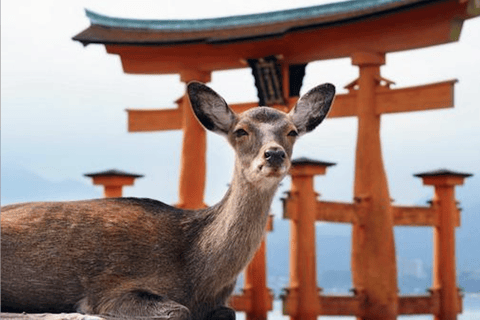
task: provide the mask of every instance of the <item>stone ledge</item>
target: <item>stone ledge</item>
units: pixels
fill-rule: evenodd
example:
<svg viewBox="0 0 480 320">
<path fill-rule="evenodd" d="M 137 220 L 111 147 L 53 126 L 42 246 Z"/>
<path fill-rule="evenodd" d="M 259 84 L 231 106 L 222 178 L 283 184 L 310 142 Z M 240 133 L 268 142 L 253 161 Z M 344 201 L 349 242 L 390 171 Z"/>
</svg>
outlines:
<svg viewBox="0 0 480 320">
<path fill-rule="evenodd" d="M 81 314 L 79 313 L 63 313 L 57 314 L 47 313 L 39 314 L 17 313 L 0 313 L 0 319 L 5 320 L 104 320 L 106 319 L 98 316 Z"/>
</svg>

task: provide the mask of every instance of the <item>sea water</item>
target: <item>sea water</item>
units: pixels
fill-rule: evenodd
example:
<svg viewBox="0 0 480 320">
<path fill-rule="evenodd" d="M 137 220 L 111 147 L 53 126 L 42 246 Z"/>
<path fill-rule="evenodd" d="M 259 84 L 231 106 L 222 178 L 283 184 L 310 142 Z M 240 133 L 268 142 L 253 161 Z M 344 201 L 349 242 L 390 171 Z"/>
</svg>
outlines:
<svg viewBox="0 0 480 320">
<path fill-rule="evenodd" d="M 458 316 L 458 320 L 480 320 L 480 293 L 466 293 L 463 299 L 463 313 Z M 289 320 L 289 317 L 282 314 L 282 306 L 280 300 L 274 300 L 274 310 L 268 313 L 268 320 Z M 433 320 L 433 315 L 409 315 L 407 316 L 399 316 L 397 320 Z M 355 317 L 345 316 L 321 316 L 316 320 L 355 320 Z M 245 314 L 240 312 L 236 314 L 238 320 L 245 320 Z"/>
</svg>

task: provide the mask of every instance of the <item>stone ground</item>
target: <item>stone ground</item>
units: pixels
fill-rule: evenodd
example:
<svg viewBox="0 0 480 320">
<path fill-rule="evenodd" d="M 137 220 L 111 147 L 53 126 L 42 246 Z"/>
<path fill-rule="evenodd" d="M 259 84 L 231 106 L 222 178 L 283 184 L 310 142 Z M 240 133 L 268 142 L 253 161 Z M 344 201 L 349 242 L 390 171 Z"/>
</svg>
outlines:
<svg viewBox="0 0 480 320">
<path fill-rule="evenodd" d="M 80 314 L 78 313 L 69 313 L 53 314 L 49 313 L 39 314 L 15 313 L 0 313 L 0 319 L 5 320 L 105 320 L 104 318 L 97 316 Z"/>
</svg>

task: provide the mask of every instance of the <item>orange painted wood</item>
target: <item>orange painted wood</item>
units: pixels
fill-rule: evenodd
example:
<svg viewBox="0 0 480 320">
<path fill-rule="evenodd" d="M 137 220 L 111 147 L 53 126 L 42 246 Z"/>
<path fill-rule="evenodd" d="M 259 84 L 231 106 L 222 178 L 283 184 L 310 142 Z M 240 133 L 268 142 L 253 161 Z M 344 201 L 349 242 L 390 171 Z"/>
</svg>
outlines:
<svg viewBox="0 0 480 320">
<path fill-rule="evenodd" d="M 424 185 L 433 185 L 435 190 L 433 204 L 438 207 L 438 224 L 434 227 L 433 242 L 433 248 L 434 252 L 433 261 L 433 290 L 439 291 L 439 310 L 435 315 L 435 320 L 452 320 L 457 319 L 457 315 L 462 309 L 462 298 L 459 294 L 459 289 L 457 288 L 456 275 L 455 246 L 455 228 L 459 220 L 459 215 L 457 205 L 455 198 L 455 186 L 463 184 L 466 177 L 470 174 L 444 173 L 426 174 L 420 174 L 415 176 L 421 177 Z"/>
<path fill-rule="evenodd" d="M 106 198 L 111 198 L 122 197 L 122 186 L 104 186 L 104 191 L 103 196 Z"/>
<path fill-rule="evenodd" d="M 455 245 L 455 227 L 454 212 L 456 209 L 456 204 L 454 196 L 454 186 L 435 186 L 435 194 L 439 204 L 439 225 L 434 230 L 434 251 L 435 256 L 433 269 L 434 283 L 434 289 L 439 289 L 440 293 L 440 312 L 434 317 L 438 320 L 452 320 L 457 319 L 457 313 L 459 309 L 457 297 L 458 291 L 456 283 Z"/>
<path fill-rule="evenodd" d="M 362 224 L 361 206 L 357 204 L 351 203 L 321 201 L 317 201 L 316 206 L 316 221 L 356 224 Z M 436 226 L 439 224 L 438 217 L 439 213 L 437 207 L 423 207 L 401 206 L 391 206 L 395 226 Z M 284 219 L 294 219 L 300 214 L 297 210 L 298 200 L 295 196 L 290 196 L 284 200 Z M 459 226 L 459 220 L 460 210 L 457 208 L 454 212 L 455 222 L 455 226 Z"/>
<path fill-rule="evenodd" d="M 328 316 L 362 316 L 365 303 L 365 296 L 360 294 L 355 296 L 331 296 L 318 294 L 317 297 L 319 309 L 319 315 Z M 284 314 L 289 315 L 295 314 L 299 312 L 298 289 L 286 289 L 287 294 L 282 297 L 284 309 Z"/>
<path fill-rule="evenodd" d="M 436 290 L 432 290 L 430 295 L 406 296 L 399 296 L 399 314 L 405 315 L 422 314 L 438 314 L 440 310 L 440 293 Z"/>
<path fill-rule="evenodd" d="M 117 176 L 95 176 L 97 177 L 93 177 L 93 182 L 95 185 L 114 186 L 133 185 L 134 183 L 135 178 L 133 177 Z"/>
<path fill-rule="evenodd" d="M 456 79 L 448 81 L 432 84 L 406 88 L 389 90 L 383 91 L 379 91 L 376 96 L 376 113 L 380 114 L 401 112 L 420 111 L 433 109 L 450 108 L 454 106 L 454 85 L 457 81 Z"/>
<path fill-rule="evenodd" d="M 191 107 L 189 99 L 186 93 L 184 97 L 178 100 L 180 110 L 182 110 L 182 126 L 183 130 L 182 149 L 180 163 L 179 194 L 179 198 L 178 207 L 186 209 L 198 209 L 206 206 L 203 201 L 205 186 L 206 160 L 206 131 L 199 122 L 195 116 Z M 206 83 L 210 81 L 210 73 L 189 69 L 180 71 L 181 81 L 185 83 L 192 81 L 198 81 Z"/>
<path fill-rule="evenodd" d="M 346 223 L 356 224 L 359 223 L 359 218 L 357 214 L 357 207 L 355 204 L 336 202 L 318 201 L 316 207 L 316 220 L 319 221 Z"/>
<path fill-rule="evenodd" d="M 392 211 L 394 219 L 394 224 L 397 226 L 438 226 L 438 209 L 436 206 L 432 207 L 419 207 L 397 206 L 392 206 Z"/>
<path fill-rule="evenodd" d="M 323 295 L 319 297 L 320 301 L 321 309 L 321 315 L 332 316 L 361 316 L 363 313 L 363 307 L 365 303 L 365 296 L 361 295 L 353 296 L 327 296 Z"/>
<path fill-rule="evenodd" d="M 357 112 L 356 102 L 357 98 L 355 93 L 351 93 L 347 94 L 337 94 L 327 118 L 347 117 L 356 116 Z"/>
<path fill-rule="evenodd" d="M 135 178 L 126 176 L 112 176 L 106 175 L 104 176 L 101 175 L 93 177 L 93 185 L 103 185 L 104 187 L 103 196 L 106 198 L 122 197 L 122 189 L 124 185 L 133 185 Z"/>
<path fill-rule="evenodd" d="M 360 75 L 358 80 L 357 101 L 358 129 L 355 168 L 354 196 L 359 199 L 364 199 L 359 203 L 365 207 L 365 213 L 362 217 L 362 225 L 357 224 L 352 226 L 352 280 L 356 289 L 364 290 L 369 302 L 365 307 L 365 318 L 384 320 L 392 320 L 396 319 L 398 305 L 396 261 L 393 231 L 393 217 L 390 206 L 390 199 L 385 171 L 382 158 L 380 135 L 380 115 L 376 114 L 376 96 L 378 84 L 377 80 L 380 76 L 380 67 L 377 63 L 382 62 L 382 54 L 374 55 L 361 53 L 352 56 L 352 61 L 360 61 L 359 70 Z"/>
<path fill-rule="evenodd" d="M 178 130 L 182 129 L 182 110 L 178 109 L 145 110 L 135 110 L 131 109 L 127 110 L 128 116 L 128 132 L 143 132 L 165 130 Z"/>
<path fill-rule="evenodd" d="M 317 203 L 316 199 L 317 195 L 314 190 L 314 183 L 313 179 L 315 175 L 326 173 L 326 169 L 332 163 L 320 163 L 300 162 L 294 162 L 290 171 L 292 184 L 291 191 L 288 195 L 287 199 L 284 199 L 285 214 L 290 220 L 291 231 L 290 234 L 290 280 L 289 287 L 286 291 L 286 295 L 282 296 L 284 313 L 290 316 L 292 320 L 298 320 L 302 319 L 313 320 L 322 313 L 316 277 L 315 224 L 316 219 Z"/>
<path fill-rule="evenodd" d="M 297 301 L 294 302 L 295 308 L 289 307 L 284 305 L 285 310 L 290 310 L 295 313 L 289 313 L 292 320 L 315 320 L 320 312 L 316 275 L 315 228 L 315 213 L 316 194 L 313 188 L 313 176 L 301 175 L 298 176 L 292 175 L 292 192 L 298 193 L 297 209 L 298 215 L 290 221 L 291 226 L 290 239 L 291 246 L 290 257 L 290 283 L 289 287 L 297 292 Z"/>
<path fill-rule="evenodd" d="M 304 164 L 306 165 L 292 166 L 290 169 L 290 174 L 292 177 L 312 177 L 315 175 L 324 175 L 326 172 L 326 167 L 324 166 L 320 166 L 313 164 Z"/>
<path fill-rule="evenodd" d="M 117 170 L 114 169 L 105 171 L 102 172 L 85 174 L 85 176 L 92 178 L 93 185 L 102 185 L 104 188 L 103 196 L 107 198 L 118 197 L 122 197 L 122 190 L 123 186 L 128 185 L 130 186 L 134 184 L 135 179 L 138 178 L 143 177 L 143 175 L 133 174 L 124 172 Z"/>
<path fill-rule="evenodd" d="M 362 318 L 365 302 L 366 304 L 365 296 L 361 294 L 354 296 L 337 296 L 319 295 L 320 315 L 327 316 L 356 316 Z M 401 315 L 428 314 L 438 314 L 440 311 L 440 293 L 436 290 L 432 290 L 431 295 L 408 295 L 400 296 L 398 300 L 398 314 Z M 284 304 L 287 308 L 285 314 L 291 314 L 296 312 L 296 294 L 290 292 L 285 296 L 283 298 Z M 462 296 L 458 293 L 457 299 L 461 305 Z"/>
<path fill-rule="evenodd" d="M 457 185 L 463 185 L 465 178 L 466 177 L 458 176 L 429 176 L 425 177 L 422 177 L 423 184 L 426 185 L 432 185 L 435 187 L 453 187 Z"/>
<path fill-rule="evenodd" d="M 188 99 L 184 99 L 183 116 L 183 138 L 181 158 L 180 162 L 179 201 L 177 205 L 179 208 L 190 209 L 198 209 L 206 206 L 203 201 L 205 186 L 206 160 L 206 133 L 204 129 L 197 120 L 190 107 Z"/>
</svg>

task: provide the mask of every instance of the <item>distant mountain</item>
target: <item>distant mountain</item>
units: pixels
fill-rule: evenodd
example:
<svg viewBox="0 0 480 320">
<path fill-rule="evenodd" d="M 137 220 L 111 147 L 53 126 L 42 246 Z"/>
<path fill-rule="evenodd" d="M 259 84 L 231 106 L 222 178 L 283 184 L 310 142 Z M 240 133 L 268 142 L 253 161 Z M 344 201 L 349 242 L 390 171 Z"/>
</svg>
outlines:
<svg viewBox="0 0 480 320">
<path fill-rule="evenodd" d="M 1 176 L 1 204 L 4 205 L 21 202 L 44 201 L 53 201 L 74 200 L 98 198 L 103 195 L 91 185 L 78 181 L 70 180 L 66 180 L 58 182 L 53 182 L 43 178 L 34 173 L 22 168 L 15 166 L 2 165 Z"/>
</svg>

